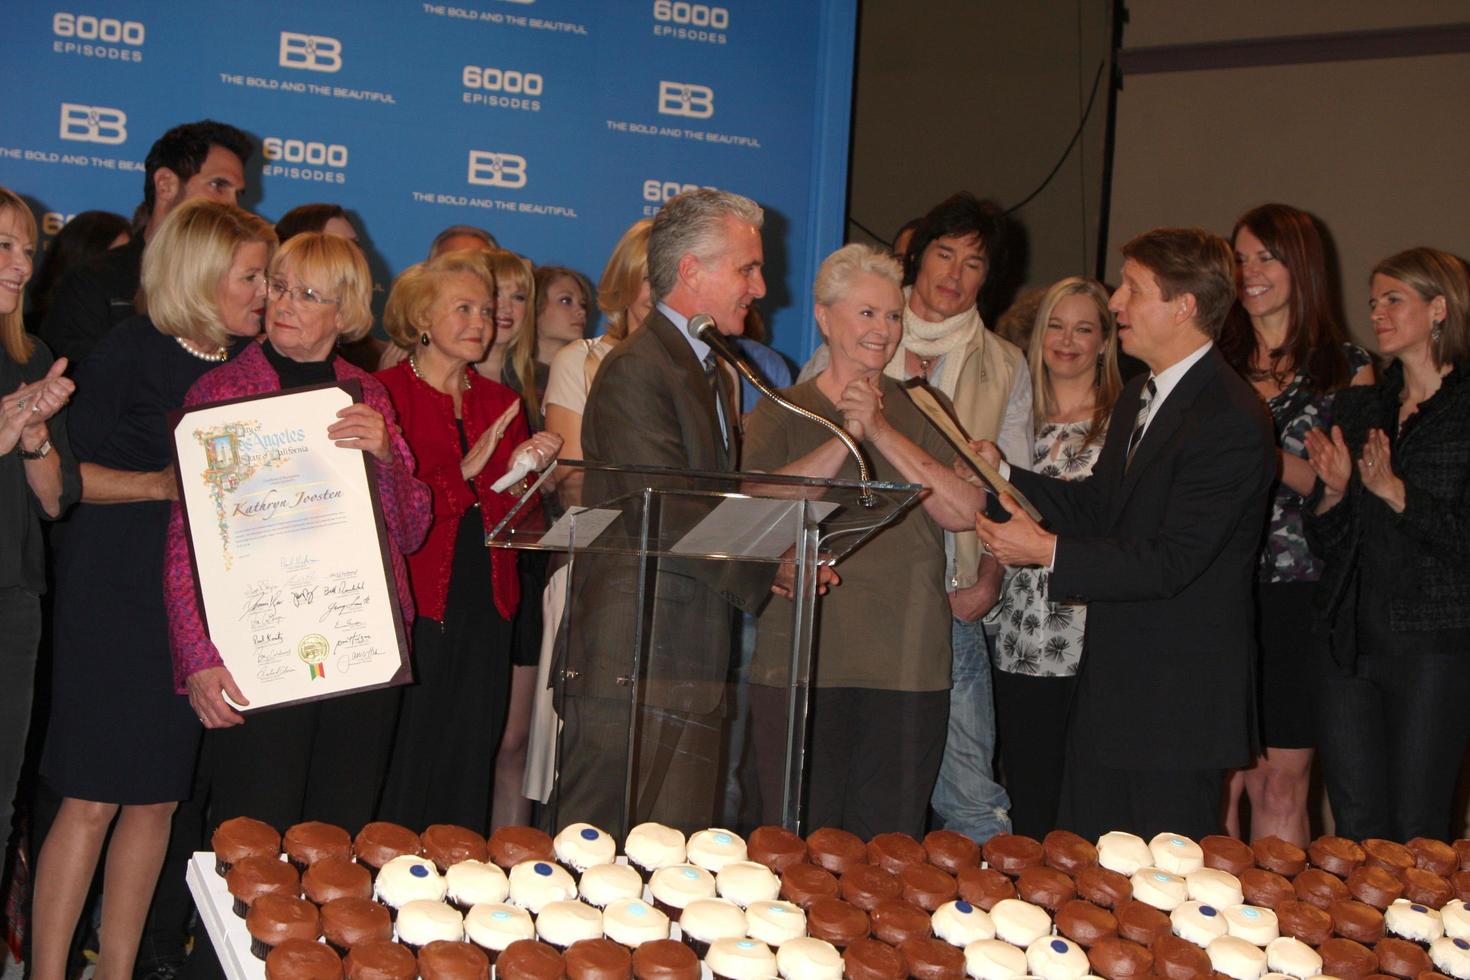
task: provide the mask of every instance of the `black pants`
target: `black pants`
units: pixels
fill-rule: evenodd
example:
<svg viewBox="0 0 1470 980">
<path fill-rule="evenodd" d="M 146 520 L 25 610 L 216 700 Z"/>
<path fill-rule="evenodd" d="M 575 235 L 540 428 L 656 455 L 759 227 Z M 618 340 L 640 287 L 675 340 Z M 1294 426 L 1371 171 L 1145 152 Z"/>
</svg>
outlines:
<svg viewBox="0 0 1470 980">
<path fill-rule="evenodd" d="M 918 838 L 923 837 L 928 804 L 942 759 L 948 723 L 949 691 L 908 692 L 850 688 L 822 688 L 813 690 L 809 709 L 811 730 L 806 781 L 806 828 L 840 827 L 866 840 L 881 832 L 906 832 Z M 787 691 L 783 688 L 749 685 L 765 823 L 779 824 L 786 741 Z"/>
<path fill-rule="evenodd" d="M 1356 839 L 1377 837 L 1400 841 L 1422 836 L 1451 841 L 1459 834 L 1451 832 L 1452 800 L 1470 726 L 1470 648 L 1454 652 L 1380 655 L 1361 655 L 1350 671 L 1322 657 L 1322 695 L 1319 701 L 1320 753 L 1326 786 L 1338 834 Z"/>
<path fill-rule="evenodd" d="M 1129 706 L 1087 704 L 1082 694 L 1078 696 L 1067 724 L 1065 766 L 1056 826 L 1092 840 L 1111 830 L 1125 829 L 1147 839 L 1167 830 L 1197 839 L 1219 832 L 1221 799 L 1225 774 L 1223 769 L 1120 769 L 1102 763 L 1092 734 L 1099 728 L 1091 719 L 1094 711 L 1129 710 Z"/>
<path fill-rule="evenodd" d="M 1010 815 L 1013 832 L 1039 839 L 1056 827 L 1065 758 L 1065 723 L 1076 686 L 1076 676 L 1048 677 L 1017 674 L 997 669 L 993 671 L 999 756 L 1004 775 L 1004 783 L 1011 802 Z"/>
</svg>

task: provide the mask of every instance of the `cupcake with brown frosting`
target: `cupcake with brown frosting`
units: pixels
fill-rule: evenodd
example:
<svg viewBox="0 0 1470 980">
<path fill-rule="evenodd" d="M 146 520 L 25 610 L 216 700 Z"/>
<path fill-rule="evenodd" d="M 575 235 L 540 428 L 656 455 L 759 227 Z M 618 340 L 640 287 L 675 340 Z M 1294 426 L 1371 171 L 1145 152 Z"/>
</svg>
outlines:
<svg viewBox="0 0 1470 980">
<path fill-rule="evenodd" d="M 494 831 L 488 843 L 489 859 L 507 872 L 515 866 L 528 861 L 556 862 L 552 837 L 536 828 L 521 826 L 506 826 Z"/>
<path fill-rule="evenodd" d="M 245 923 L 251 940 L 250 949 L 253 955 L 264 962 L 272 949 L 289 939 L 313 941 L 318 937 L 320 930 L 319 916 L 316 907 L 309 902 L 293 896 L 268 894 L 257 897 L 251 905 Z"/>
<path fill-rule="evenodd" d="M 911 864 L 923 864 L 927 862 L 927 856 L 923 847 L 910 835 L 903 833 L 883 833 L 874 836 L 867 846 L 868 861 L 895 875 L 899 874 L 903 868 Z"/>
<path fill-rule="evenodd" d="M 1024 835 L 1002 833 L 994 836 L 982 846 L 982 855 L 988 866 L 1014 878 L 1027 868 L 1043 866 L 1045 858 L 1041 844 L 1034 839 Z"/>
<path fill-rule="evenodd" d="M 837 898 L 818 898 L 806 910 L 808 935 L 824 940 L 841 949 L 860 939 L 866 938 L 870 932 L 870 919 L 868 913 L 852 904 Z"/>
<path fill-rule="evenodd" d="M 929 832 L 922 841 L 929 863 L 951 874 L 956 874 L 963 868 L 978 867 L 980 860 L 980 847 L 969 837 L 955 831 L 941 829 Z"/>
<path fill-rule="evenodd" d="M 853 833 L 837 828 L 827 827 L 815 830 L 805 839 L 810 862 L 840 877 L 852 867 L 867 863 L 867 845 Z"/>
<path fill-rule="evenodd" d="M 1333 932 L 1338 936 L 1370 946 L 1385 937 L 1385 918 L 1381 911 L 1360 901 L 1350 899 L 1334 903 L 1328 910 L 1331 917 Z"/>
<path fill-rule="evenodd" d="M 211 846 L 216 856 L 216 872 L 222 876 L 226 875 L 235 862 L 247 857 L 275 858 L 280 854 L 281 836 L 273 827 L 261 821 L 246 817 L 237 817 L 223 821 L 211 836 Z"/>
<path fill-rule="evenodd" d="M 1325 835 L 1315 839 L 1309 846 L 1308 855 L 1313 865 L 1341 878 L 1346 878 L 1349 874 L 1363 863 L 1366 857 L 1361 847 L 1355 842 L 1346 838 L 1330 835 Z"/>
<path fill-rule="evenodd" d="M 1076 889 L 1072 879 L 1062 872 L 1052 868 L 1040 866 L 1024 869 L 1016 879 L 1016 886 L 1019 897 L 1023 900 L 1042 907 L 1053 913 L 1064 904 L 1076 897 Z"/>
<path fill-rule="evenodd" d="M 1327 910 L 1336 902 L 1348 900 L 1350 896 L 1347 886 L 1336 876 L 1320 868 L 1308 868 L 1299 873 L 1292 882 L 1297 899 Z"/>
<path fill-rule="evenodd" d="M 632 975 L 633 954 L 627 947 L 606 938 L 582 939 L 572 944 L 564 953 L 564 963 L 567 980 L 628 980 Z"/>
<path fill-rule="evenodd" d="M 1098 850 L 1093 844 L 1073 832 L 1064 830 L 1052 830 L 1042 841 L 1044 859 L 1045 865 L 1071 876 L 1078 874 L 1082 869 L 1096 865 L 1098 861 Z"/>
<path fill-rule="evenodd" d="M 801 863 L 788 867 L 780 876 L 779 897 L 805 909 L 819 898 L 836 898 L 838 894 L 838 879 L 829 872 L 810 863 Z"/>
<path fill-rule="evenodd" d="M 1298 846 L 1273 835 L 1257 839 L 1250 845 L 1258 867 L 1290 878 L 1301 872 L 1306 867 L 1307 853 Z"/>
<path fill-rule="evenodd" d="M 1105 909 L 1115 909 L 1120 904 L 1132 898 L 1132 887 L 1129 878 L 1118 872 L 1097 866 L 1089 866 L 1080 870 L 1075 877 L 1075 886 L 1080 897 Z"/>
<path fill-rule="evenodd" d="M 421 980 L 490 980 L 490 963 L 484 952 L 472 944 L 462 941 L 436 940 L 425 945 L 418 955 L 418 969 Z"/>
<path fill-rule="evenodd" d="M 943 904 L 958 897 L 958 887 L 954 877 L 930 864 L 909 864 L 900 871 L 899 876 L 903 899 L 931 913 Z"/>
<path fill-rule="evenodd" d="M 465 827 L 449 824 L 434 824 L 424 829 L 420 836 L 423 856 L 434 863 L 442 875 L 454 865 L 467 860 L 486 862 L 488 854 L 486 840 L 479 834 Z"/>
<path fill-rule="evenodd" d="M 417 962 L 414 954 L 405 947 L 393 941 L 378 941 L 358 944 L 351 949 L 343 961 L 343 969 L 347 980 L 414 980 L 417 976 Z"/>
<path fill-rule="evenodd" d="M 1010 898 L 1015 898 L 1017 894 L 1014 883 L 1011 879 L 995 869 L 972 867 L 961 868 L 956 876 L 956 880 L 959 897 L 988 912 L 997 902 Z"/>
<path fill-rule="evenodd" d="M 839 878 L 839 894 L 841 898 L 867 911 L 873 909 L 880 901 L 902 897 L 902 886 L 895 876 L 874 865 L 864 864 L 852 867 Z"/>
<path fill-rule="evenodd" d="M 386 908 L 370 900 L 359 897 L 341 897 L 328 902 L 320 907 L 321 932 L 327 943 L 342 956 L 361 943 L 386 941 L 394 938 L 391 918 Z"/>
<path fill-rule="evenodd" d="M 869 912 L 872 937 L 897 947 L 909 938 L 926 937 L 932 935 L 930 915 L 921 908 L 900 899 L 882 901 Z"/>
<path fill-rule="evenodd" d="M 1134 942 L 1117 937 L 1101 939 L 1087 950 L 1089 962 L 1095 974 L 1108 980 L 1141 980 L 1149 975 L 1153 966 L 1153 954 L 1146 948 Z"/>
<path fill-rule="evenodd" d="M 1339 978 L 1343 980 L 1363 980 L 1378 969 L 1377 958 L 1371 950 L 1359 943 L 1339 937 L 1335 937 L 1323 943 L 1317 950 L 1322 959 L 1324 975 Z"/>
<path fill-rule="evenodd" d="M 1239 877 L 1247 870 L 1255 866 L 1255 857 L 1252 848 L 1240 840 L 1222 835 L 1210 835 L 1199 840 L 1205 867 L 1225 871 Z"/>
<path fill-rule="evenodd" d="M 333 950 L 317 942 L 303 939 L 291 939 L 282 942 L 271 951 L 264 964 L 264 972 L 267 980 L 340 980 L 343 974 L 341 960 Z"/>
<path fill-rule="evenodd" d="M 635 980 L 698 980 L 701 974 L 699 958 L 685 945 L 678 941 L 665 939 L 642 944 L 632 953 L 631 962 Z"/>
<path fill-rule="evenodd" d="M 782 875 L 793 866 L 807 862 L 807 845 L 799 836 L 779 826 L 766 825 L 756 828 L 747 839 L 747 856 L 750 861 L 762 864 L 775 873 Z"/>
<path fill-rule="evenodd" d="M 1379 909 L 1384 909 L 1403 895 L 1403 884 L 1394 874 L 1380 866 L 1366 865 L 1354 871 L 1347 879 L 1347 886 L 1353 898 Z"/>
<path fill-rule="evenodd" d="M 873 939 L 859 939 L 847 946 L 843 953 L 844 972 L 847 980 L 902 980 L 909 975 L 908 965 L 902 953 L 886 944 Z"/>
<path fill-rule="evenodd" d="M 1309 904 L 1294 900 L 1289 900 L 1279 904 L 1274 910 L 1277 916 L 1280 935 L 1296 938 L 1312 947 L 1319 946 L 1333 935 L 1333 918 L 1329 913 Z"/>
<path fill-rule="evenodd" d="M 307 868 L 301 879 L 303 890 L 308 899 L 320 906 L 338 898 L 351 897 L 370 899 L 372 895 L 372 875 L 367 869 L 348 859 L 329 857 L 317 861 Z"/>
<path fill-rule="evenodd" d="M 301 872 L 317 861 L 326 858 L 350 860 L 352 853 L 352 839 L 345 830 L 335 825 L 318 821 L 306 821 L 288 828 L 283 838 L 283 848 L 289 860 Z"/>
<path fill-rule="evenodd" d="M 417 834 L 400 825 L 384 821 L 376 821 L 364 825 L 353 840 L 353 852 L 358 862 L 368 867 L 373 874 L 395 857 L 404 856 L 418 856 L 421 852 L 421 843 Z"/>
<path fill-rule="evenodd" d="M 226 877 L 226 885 L 233 898 L 233 909 L 236 915 L 244 918 L 253 902 L 260 896 L 269 894 L 296 897 L 300 895 L 300 885 L 298 872 L 291 864 L 274 857 L 247 857 L 235 861 Z"/>
<path fill-rule="evenodd" d="M 1415 854 L 1402 844 L 1382 839 L 1364 839 L 1361 844 L 1365 853 L 1365 864 L 1371 867 L 1378 867 L 1397 875 L 1407 868 L 1415 867 Z"/>
</svg>

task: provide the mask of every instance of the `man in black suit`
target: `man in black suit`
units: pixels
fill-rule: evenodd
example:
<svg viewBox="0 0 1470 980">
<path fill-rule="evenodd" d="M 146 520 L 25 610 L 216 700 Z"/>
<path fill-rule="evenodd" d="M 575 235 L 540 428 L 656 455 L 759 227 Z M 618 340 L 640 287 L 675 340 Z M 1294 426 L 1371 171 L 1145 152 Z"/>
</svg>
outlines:
<svg viewBox="0 0 1470 980">
<path fill-rule="evenodd" d="M 623 823 L 624 761 L 630 724 L 638 726 L 632 821 L 654 819 L 690 830 L 709 826 L 714 810 L 733 605 L 754 611 L 769 592 L 770 573 L 733 563 L 662 559 L 653 583 L 652 613 L 642 624 L 644 643 L 638 712 L 630 715 L 634 644 L 639 618 L 637 561 L 587 554 L 577 559 L 571 588 L 572 624 L 563 640 L 561 713 L 564 721 L 557 792 L 560 820 L 587 820 L 616 833 Z M 715 361 L 707 344 L 686 332 L 689 317 L 709 313 L 722 335 L 740 335 L 750 305 L 764 294 L 761 208 L 738 194 L 702 189 L 675 196 L 655 216 L 648 243 L 648 276 L 656 306 L 640 329 L 604 358 L 590 390 L 582 427 L 583 456 L 590 463 L 733 472 L 738 464 L 739 415 L 732 372 Z M 582 502 L 593 506 L 641 491 L 649 479 L 593 472 L 586 474 Z M 662 540 L 670 545 L 709 509 L 678 498 L 660 509 Z M 632 506 L 625 520 L 625 533 L 636 536 L 642 509 Z"/>
<path fill-rule="evenodd" d="M 145 226 L 127 245 L 106 252 L 66 273 L 58 285 L 58 292 L 39 331 L 42 338 L 56 355 L 70 358 L 70 374 L 115 324 L 136 314 L 135 300 L 139 287 L 141 260 L 146 241 L 172 209 L 186 200 L 198 197 L 234 205 L 245 188 L 244 168 L 253 148 L 248 136 L 235 127 L 208 119 L 174 127 L 153 143 L 145 160 L 144 202 Z"/>
<path fill-rule="evenodd" d="M 1044 513 L 1045 529 L 1003 497 L 1011 520 L 997 523 L 977 515 L 978 534 L 1004 564 L 1048 567 L 1051 598 L 1088 603 L 1086 644 L 1068 727 L 1063 791 L 1057 825 L 1092 839 L 1113 828 L 1149 836 L 1167 830 L 1198 837 L 1218 831 L 1221 786 L 1227 769 L 1248 764 L 1256 747 L 1252 580 L 1277 460 L 1271 425 L 1259 398 L 1212 346 L 1235 295 L 1233 254 L 1225 240 L 1199 229 L 1156 229 L 1125 244 L 1121 285 L 1110 302 L 1124 350 L 1148 365 L 1149 373 L 1128 383 L 1115 408 L 1097 465 L 1089 479 L 1070 483 L 1016 470 L 1005 474 Z"/>
</svg>

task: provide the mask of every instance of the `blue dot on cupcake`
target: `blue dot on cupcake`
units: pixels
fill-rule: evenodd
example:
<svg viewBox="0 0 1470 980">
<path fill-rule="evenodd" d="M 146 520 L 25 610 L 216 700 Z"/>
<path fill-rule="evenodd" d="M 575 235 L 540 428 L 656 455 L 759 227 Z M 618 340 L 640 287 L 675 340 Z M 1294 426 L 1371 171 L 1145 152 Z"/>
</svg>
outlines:
<svg viewBox="0 0 1470 980">
<path fill-rule="evenodd" d="M 1456 947 L 1463 950 L 1470 950 L 1470 942 L 1468 942 L 1462 938 L 1456 938 L 1452 941 Z"/>
<path fill-rule="evenodd" d="M 1201 915 L 1208 917 L 1213 917 L 1217 915 L 1217 910 L 1209 905 L 1201 905 L 1199 909 Z"/>
<path fill-rule="evenodd" d="M 512 916 L 510 912 L 503 910 L 497 910 L 491 913 L 491 918 L 498 921 L 504 921 L 510 919 Z"/>
<path fill-rule="evenodd" d="M 692 868 L 686 868 L 682 870 L 682 876 L 692 880 L 698 878 L 698 873 L 696 869 Z"/>
<path fill-rule="evenodd" d="M 533 867 L 534 872 L 539 875 L 544 877 L 552 875 L 553 871 L 549 864 L 542 862 L 538 862 Z"/>
<path fill-rule="evenodd" d="M 424 866 L 415 864 L 410 867 L 410 874 L 419 878 L 424 878 L 428 877 L 428 869 Z"/>
<path fill-rule="evenodd" d="M 1241 909 L 1242 916 L 1253 919 L 1260 917 L 1260 912 L 1258 909 L 1246 907 Z"/>
<path fill-rule="evenodd" d="M 727 845 L 731 843 L 733 839 L 730 834 L 722 833 L 717 833 L 712 837 L 719 845 Z"/>
<path fill-rule="evenodd" d="M 1416 904 L 1412 904 L 1410 907 L 1412 911 L 1419 913 L 1425 913 L 1428 911 L 1426 907 L 1422 905 Z"/>
<path fill-rule="evenodd" d="M 1050 944 L 1052 950 L 1059 954 L 1065 954 L 1068 950 L 1067 943 L 1059 939 L 1053 939 Z"/>
<path fill-rule="evenodd" d="M 970 914 L 973 910 L 973 906 L 969 903 L 960 899 L 955 904 L 956 911 L 963 914 Z"/>
<path fill-rule="evenodd" d="M 580 836 L 585 840 L 590 841 L 596 840 L 599 836 L 599 832 L 592 828 L 585 828 L 580 832 Z"/>
<path fill-rule="evenodd" d="M 751 949 L 758 945 L 754 941 L 747 939 L 741 939 L 736 944 L 739 949 Z"/>
</svg>

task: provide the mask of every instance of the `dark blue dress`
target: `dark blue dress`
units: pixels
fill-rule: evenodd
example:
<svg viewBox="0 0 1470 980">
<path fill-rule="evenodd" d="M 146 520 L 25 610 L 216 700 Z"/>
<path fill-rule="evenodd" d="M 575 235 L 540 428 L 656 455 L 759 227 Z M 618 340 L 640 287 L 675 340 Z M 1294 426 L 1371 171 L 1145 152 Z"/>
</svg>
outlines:
<svg viewBox="0 0 1470 980">
<path fill-rule="evenodd" d="M 187 799 L 202 728 L 185 697 L 175 693 L 162 588 L 164 547 L 171 506 L 166 500 L 118 504 L 79 504 L 72 513 L 57 548 L 54 629 L 53 701 L 40 772 L 52 789 L 67 797 L 119 804 L 146 804 Z M 144 317 L 134 317 L 114 327 L 82 365 L 76 377 L 77 391 L 66 423 L 77 459 L 120 470 L 154 472 L 172 463 L 172 437 L 166 414 L 181 407 L 192 383 L 219 364 L 195 357 Z"/>
</svg>

